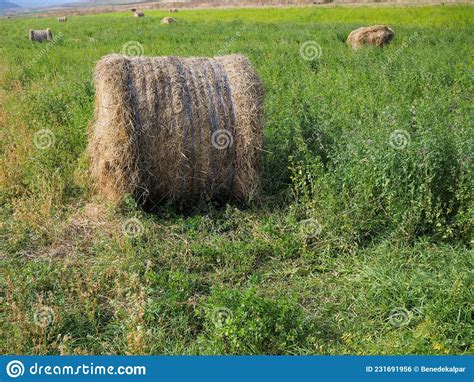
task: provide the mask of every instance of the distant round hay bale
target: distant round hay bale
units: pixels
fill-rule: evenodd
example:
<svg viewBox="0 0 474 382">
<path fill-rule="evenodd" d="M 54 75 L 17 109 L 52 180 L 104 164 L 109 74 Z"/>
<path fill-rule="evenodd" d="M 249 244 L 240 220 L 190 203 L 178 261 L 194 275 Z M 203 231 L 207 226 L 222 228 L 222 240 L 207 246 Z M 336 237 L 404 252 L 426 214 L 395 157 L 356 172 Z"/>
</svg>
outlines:
<svg viewBox="0 0 474 382">
<path fill-rule="evenodd" d="M 95 118 L 91 128 L 88 150 L 91 166 L 91 175 L 98 193 L 113 201 L 120 201 L 125 194 L 131 194 L 141 203 L 152 203 L 171 202 L 182 206 L 191 204 L 201 199 L 223 202 L 230 200 L 249 202 L 260 190 L 260 157 L 263 135 L 262 126 L 263 92 L 261 82 L 247 58 L 237 55 L 207 58 L 150 57 L 130 57 L 114 54 L 103 57 L 97 64 L 94 73 L 96 92 Z"/>
<path fill-rule="evenodd" d="M 161 24 L 168 24 L 175 23 L 177 20 L 171 17 L 166 17 L 161 20 Z"/>
<path fill-rule="evenodd" d="M 67 20 L 67 16 L 61 16 L 63 17 L 58 17 L 57 20 L 59 22 L 66 22 Z"/>
<path fill-rule="evenodd" d="M 142 12 L 134 12 L 133 16 L 136 17 L 143 17 L 146 15 Z"/>
<path fill-rule="evenodd" d="M 54 38 L 51 31 L 48 27 L 46 30 L 34 30 L 30 29 L 29 32 L 29 39 L 32 41 L 37 42 L 50 41 Z"/>
<path fill-rule="evenodd" d="M 358 49 L 365 45 L 373 45 L 378 47 L 382 47 L 385 45 L 390 43 L 394 36 L 394 32 L 391 28 L 381 25 L 377 25 L 375 26 L 367 27 L 363 27 L 355 30 L 350 33 L 347 39 L 347 43 L 354 49 Z"/>
</svg>

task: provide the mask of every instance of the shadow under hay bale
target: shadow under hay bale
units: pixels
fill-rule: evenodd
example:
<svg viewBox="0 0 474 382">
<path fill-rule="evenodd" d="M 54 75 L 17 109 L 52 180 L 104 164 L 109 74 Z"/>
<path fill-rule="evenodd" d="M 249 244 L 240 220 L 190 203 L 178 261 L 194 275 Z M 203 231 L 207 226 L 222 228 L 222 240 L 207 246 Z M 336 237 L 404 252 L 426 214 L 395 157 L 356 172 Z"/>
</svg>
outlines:
<svg viewBox="0 0 474 382">
<path fill-rule="evenodd" d="M 96 91 L 95 119 L 91 126 L 88 151 L 91 162 L 91 175 L 97 191 L 108 199 L 117 202 L 127 194 L 132 194 L 140 203 L 155 204 L 170 202 L 184 206 L 192 205 L 199 200 L 208 199 L 220 202 L 232 200 L 248 202 L 256 196 L 260 188 L 260 157 L 263 135 L 262 126 L 263 92 L 261 82 L 247 58 L 237 55 L 207 58 L 150 57 L 130 57 L 114 54 L 103 57 L 97 64 L 94 72 Z"/>
<path fill-rule="evenodd" d="M 373 45 L 378 47 L 382 47 L 385 45 L 390 43 L 394 36 L 394 31 L 390 28 L 380 25 L 368 27 L 363 27 L 355 30 L 350 33 L 347 39 L 347 43 L 354 49 L 358 49 L 365 45 Z"/>
<path fill-rule="evenodd" d="M 161 20 L 161 24 L 169 24 L 177 22 L 175 21 L 177 20 L 171 17 L 166 17 Z"/>
<path fill-rule="evenodd" d="M 142 12 L 134 12 L 133 16 L 136 17 L 143 17 L 146 15 Z"/>
<path fill-rule="evenodd" d="M 30 29 L 29 32 L 29 38 L 30 40 L 35 42 L 52 41 L 53 37 L 51 30 L 49 28 L 45 30 L 34 30 Z"/>
</svg>

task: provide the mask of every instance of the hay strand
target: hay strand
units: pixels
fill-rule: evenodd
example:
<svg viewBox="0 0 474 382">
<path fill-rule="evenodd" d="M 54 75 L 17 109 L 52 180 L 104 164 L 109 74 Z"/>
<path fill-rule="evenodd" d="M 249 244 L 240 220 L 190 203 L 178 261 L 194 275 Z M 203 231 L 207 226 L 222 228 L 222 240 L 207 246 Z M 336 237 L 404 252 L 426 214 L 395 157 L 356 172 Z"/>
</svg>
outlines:
<svg viewBox="0 0 474 382">
<path fill-rule="evenodd" d="M 385 45 L 390 43 L 394 36 L 394 32 L 391 28 L 381 25 L 377 25 L 375 26 L 367 27 L 363 27 L 355 30 L 350 33 L 347 39 L 347 43 L 355 50 L 360 48 L 366 45 L 373 45 L 378 47 L 382 47 Z"/>
<path fill-rule="evenodd" d="M 51 30 L 48 28 L 45 30 L 36 30 L 30 29 L 29 32 L 29 39 L 34 42 L 52 41 L 53 37 Z"/>
<path fill-rule="evenodd" d="M 110 200 L 119 201 L 127 193 L 134 195 L 138 201 L 158 203 L 168 201 L 183 205 L 192 203 L 203 198 L 221 201 L 233 200 L 248 201 L 254 197 L 260 186 L 260 153 L 262 145 L 262 126 L 263 92 L 259 78 L 245 57 L 238 55 L 208 58 L 148 57 L 128 57 L 114 54 L 106 56 L 95 66 L 96 104 L 95 120 L 92 125 L 88 150 L 91 161 L 91 174 L 98 192 Z"/>
<path fill-rule="evenodd" d="M 175 23 L 177 20 L 171 17 L 166 17 L 161 20 L 161 24 L 168 24 Z"/>
</svg>

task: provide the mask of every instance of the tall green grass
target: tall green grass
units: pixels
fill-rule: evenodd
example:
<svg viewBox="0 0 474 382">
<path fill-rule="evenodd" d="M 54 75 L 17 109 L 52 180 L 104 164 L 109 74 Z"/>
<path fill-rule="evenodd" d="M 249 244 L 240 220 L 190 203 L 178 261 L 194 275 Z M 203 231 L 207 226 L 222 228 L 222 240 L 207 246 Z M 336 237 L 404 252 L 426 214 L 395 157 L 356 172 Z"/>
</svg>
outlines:
<svg viewBox="0 0 474 382">
<path fill-rule="evenodd" d="M 471 352 L 473 183 L 472 150 L 474 138 L 471 117 L 472 6 L 414 8 L 330 8 L 203 10 L 179 12 L 177 24 L 163 26 L 158 23 L 164 12 L 151 11 L 141 20 L 122 14 L 71 17 L 66 24 L 51 19 L 18 18 L 0 21 L 0 154 L 0 247 L 1 259 L 0 298 L 0 352 L 5 353 L 48 354 L 401 354 L 462 354 Z M 183 213 L 164 206 L 153 214 L 143 211 L 131 199 L 117 210 L 92 197 L 87 175 L 87 129 L 94 109 L 93 65 L 102 55 L 121 51 L 128 41 L 140 42 L 146 55 L 209 56 L 239 52 L 249 57 L 266 86 L 263 202 L 250 206 L 200 207 Z M 385 23 L 396 29 L 394 43 L 383 49 L 368 48 L 354 53 L 345 44 L 346 35 L 357 26 Z M 51 27 L 58 40 L 50 44 L 33 44 L 27 40 L 27 30 Z M 306 40 L 318 43 L 321 54 L 316 60 L 305 61 L 299 51 Z M 43 129 L 52 132 L 54 143 L 45 149 L 38 148 L 37 133 Z M 127 224 L 136 224 L 139 235 L 127 235 Z"/>
</svg>

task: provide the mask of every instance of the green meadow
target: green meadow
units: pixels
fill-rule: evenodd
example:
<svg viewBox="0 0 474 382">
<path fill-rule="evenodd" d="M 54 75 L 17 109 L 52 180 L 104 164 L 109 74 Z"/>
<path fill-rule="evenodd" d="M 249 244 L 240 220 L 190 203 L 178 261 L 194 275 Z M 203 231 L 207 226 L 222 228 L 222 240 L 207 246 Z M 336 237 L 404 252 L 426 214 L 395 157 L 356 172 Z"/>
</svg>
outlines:
<svg viewBox="0 0 474 382">
<path fill-rule="evenodd" d="M 173 14 L 178 23 L 161 26 L 162 11 L 145 11 L 146 17 L 138 19 L 127 13 L 73 16 L 64 24 L 53 18 L 19 17 L 0 21 L 0 353 L 38 354 L 472 354 L 473 282 L 473 179 L 472 74 L 473 6 L 435 6 L 431 7 L 286 8 L 186 10 Z M 262 196 L 250 204 L 217 206 L 205 203 L 184 211 L 165 205 L 150 213 L 128 198 L 117 208 L 94 195 L 88 176 L 87 140 L 94 109 L 93 66 L 103 55 L 124 52 L 148 55 L 209 56 L 240 53 L 250 58 L 265 87 L 265 109 Z M 395 38 L 388 47 L 351 50 L 344 41 L 354 28 L 382 23 L 394 28 Z M 28 41 L 28 29 L 52 29 L 54 41 L 40 44 Z"/>
</svg>

